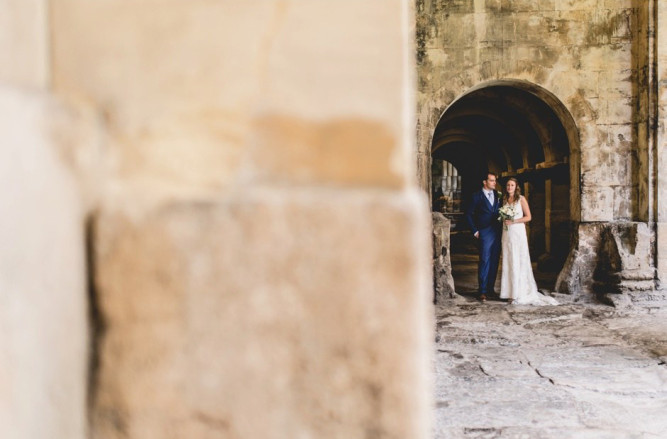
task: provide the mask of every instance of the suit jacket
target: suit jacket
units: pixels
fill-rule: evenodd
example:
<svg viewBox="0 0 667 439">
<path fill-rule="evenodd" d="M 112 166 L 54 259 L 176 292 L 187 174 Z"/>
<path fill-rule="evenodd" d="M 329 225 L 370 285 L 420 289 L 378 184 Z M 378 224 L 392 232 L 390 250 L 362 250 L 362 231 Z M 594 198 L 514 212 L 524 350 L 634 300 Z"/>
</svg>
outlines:
<svg viewBox="0 0 667 439">
<path fill-rule="evenodd" d="M 465 215 L 473 234 L 482 229 L 492 226 L 497 226 L 500 224 L 497 219 L 498 217 L 498 210 L 500 206 L 500 200 L 497 193 L 494 190 L 494 201 L 493 205 L 490 204 L 482 189 L 474 193 Z"/>
</svg>

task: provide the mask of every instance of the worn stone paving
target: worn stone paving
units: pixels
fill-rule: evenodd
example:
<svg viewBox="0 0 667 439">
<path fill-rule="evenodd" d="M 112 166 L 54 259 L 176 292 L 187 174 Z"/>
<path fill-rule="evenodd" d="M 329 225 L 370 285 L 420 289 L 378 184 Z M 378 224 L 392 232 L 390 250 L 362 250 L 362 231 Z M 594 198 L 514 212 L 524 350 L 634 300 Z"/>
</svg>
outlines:
<svg viewBox="0 0 667 439">
<path fill-rule="evenodd" d="M 667 438 L 667 311 L 631 310 L 620 311 L 603 305 L 566 305 L 539 307 L 508 305 L 497 300 L 482 304 L 468 298 L 458 297 L 435 310 L 437 327 L 435 360 L 436 378 L 435 438 L 559 438 Z"/>
</svg>

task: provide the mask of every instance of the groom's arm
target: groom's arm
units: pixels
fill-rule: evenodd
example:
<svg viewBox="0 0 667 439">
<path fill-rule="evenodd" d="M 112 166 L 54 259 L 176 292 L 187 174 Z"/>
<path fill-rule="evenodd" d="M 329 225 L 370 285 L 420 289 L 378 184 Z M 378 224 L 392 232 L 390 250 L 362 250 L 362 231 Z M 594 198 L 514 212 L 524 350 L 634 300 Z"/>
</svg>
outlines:
<svg viewBox="0 0 667 439">
<path fill-rule="evenodd" d="M 476 209 L 478 202 L 479 197 L 477 197 L 475 192 L 473 195 L 465 214 L 466 219 L 473 234 L 473 235 L 477 236 L 478 231 L 475 225 L 474 218 L 474 213 Z"/>
</svg>

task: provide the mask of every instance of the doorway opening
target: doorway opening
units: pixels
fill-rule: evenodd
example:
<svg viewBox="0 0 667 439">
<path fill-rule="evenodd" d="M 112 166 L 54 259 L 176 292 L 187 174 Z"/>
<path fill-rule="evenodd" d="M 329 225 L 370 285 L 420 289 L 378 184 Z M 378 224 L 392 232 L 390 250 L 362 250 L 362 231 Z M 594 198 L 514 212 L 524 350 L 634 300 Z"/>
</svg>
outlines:
<svg viewBox="0 0 667 439">
<path fill-rule="evenodd" d="M 550 92 L 531 83 L 520 81 L 495 81 L 472 89 L 451 104 L 443 114 L 435 129 L 431 147 L 431 195 L 433 211 L 441 212 L 450 219 L 450 253 L 455 289 L 458 294 L 474 293 L 477 289 L 477 245 L 465 220 L 464 213 L 473 192 L 479 190 L 487 172 L 497 173 L 499 182 L 498 190 L 502 188 L 509 177 L 517 178 L 529 203 L 533 219 L 527 226 L 529 248 L 539 289 L 553 291 L 557 276 L 562 269 L 571 247 L 571 232 L 579 221 L 580 204 L 579 189 L 579 136 L 573 119 L 563 104 Z"/>
</svg>

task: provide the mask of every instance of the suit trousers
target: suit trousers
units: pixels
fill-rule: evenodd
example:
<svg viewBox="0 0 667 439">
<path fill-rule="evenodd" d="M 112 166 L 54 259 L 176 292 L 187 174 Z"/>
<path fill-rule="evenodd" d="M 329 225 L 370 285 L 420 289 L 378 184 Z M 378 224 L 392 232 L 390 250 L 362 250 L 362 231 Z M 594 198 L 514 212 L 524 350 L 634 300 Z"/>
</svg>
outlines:
<svg viewBox="0 0 667 439">
<path fill-rule="evenodd" d="M 501 247 L 501 233 L 498 227 L 494 225 L 479 230 L 479 257 L 478 276 L 479 294 L 488 294 L 493 292 L 498 270 Z"/>
</svg>

